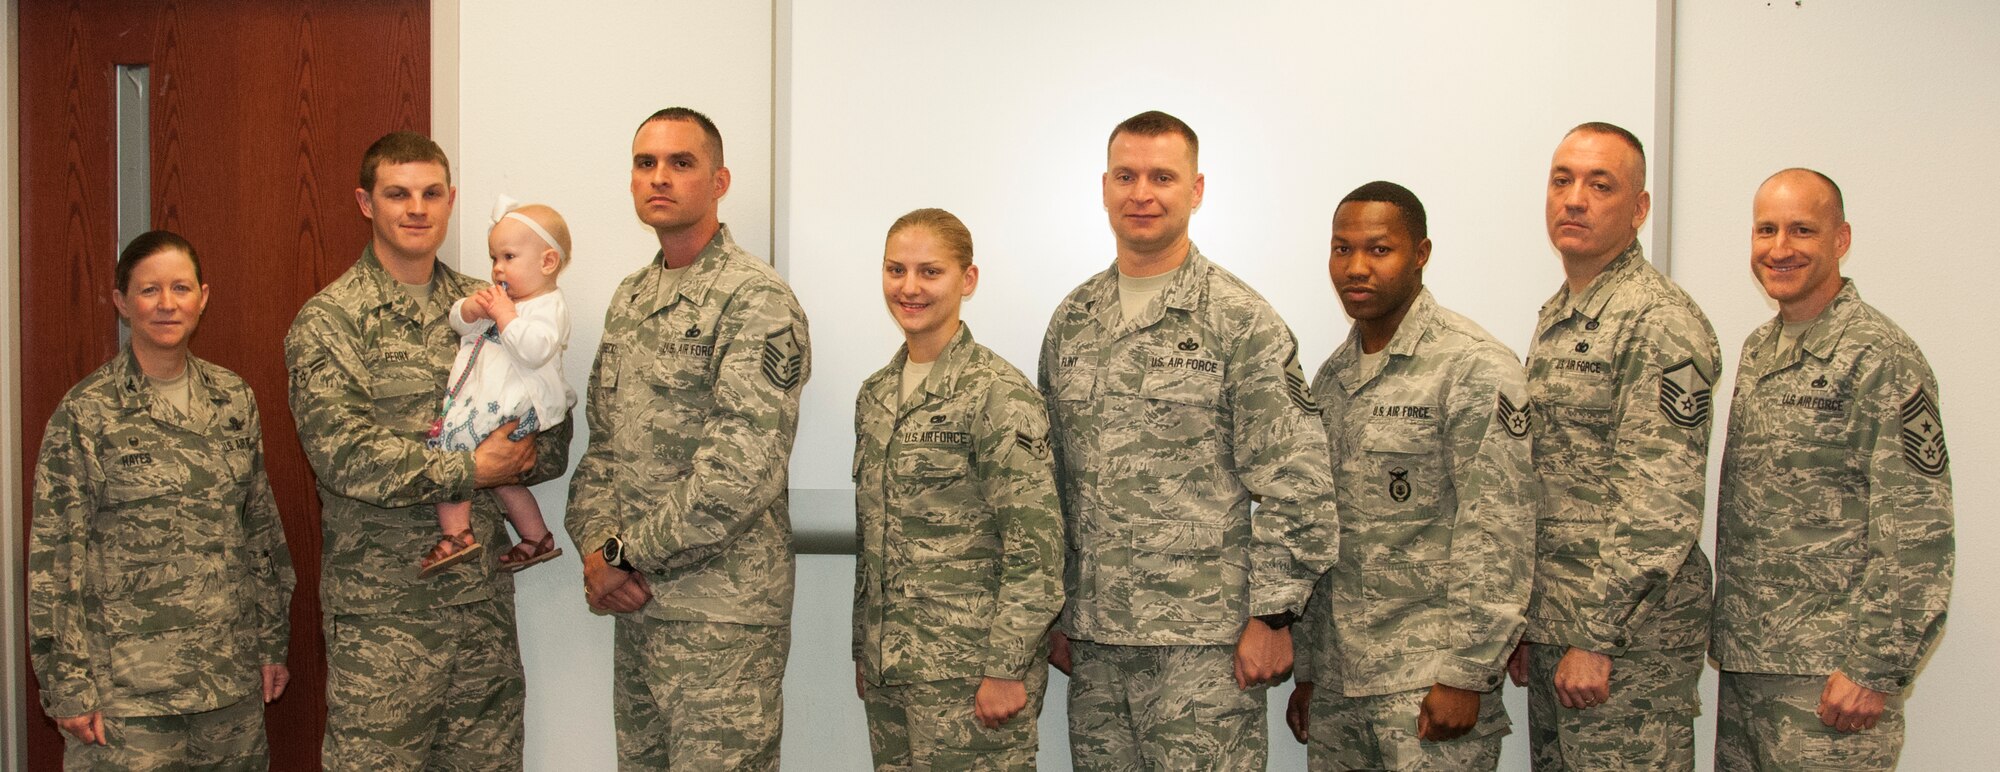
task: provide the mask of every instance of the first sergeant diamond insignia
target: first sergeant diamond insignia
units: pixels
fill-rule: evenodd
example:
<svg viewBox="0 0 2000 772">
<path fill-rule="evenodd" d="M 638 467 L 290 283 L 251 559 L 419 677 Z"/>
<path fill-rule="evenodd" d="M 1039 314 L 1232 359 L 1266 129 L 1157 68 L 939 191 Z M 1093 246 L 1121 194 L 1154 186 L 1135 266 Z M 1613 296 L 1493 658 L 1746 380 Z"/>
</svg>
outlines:
<svg viewBox="0 0 2000 772">
<path fill-rule="evenodd" d="M 1686 359 L 1665 369 L 1662 374 L 1659 399 L 1662 412 L 1670 422 L 1683 428 L 1693 429 L 1704 425 L 1710 418 L 1712 398 L 1710 379 L 1700 371 L 1692 359 Z"/>
<path fill-rule="evenodd" d="M 793 328 L 788 325 L 782 329 L 767 336 L 761 363 L 762 372 L 770 383 L 781 390 L 788 391 L 799 385 L 804 359 Z"/>
<path fill-rule="evenodd" d="M 1935 404 L 1924 388 L 1920 387 L 1901 405 L 1900 414 L 1902 424 L 1901 437 L 1904 458 L 1916 470 L 1928 476 L 1941 477 L 1948 467 L 1948 457 L 1941 421 Z"/>
<path fill-rule="evenodd" d="M 1498 416 L 1504 428 L 1509 435 L 1517 439 L 1527 438 L 1530 427 L 1530 417 L 1528 411 L 1523 407 L 1516 406 L 1503 392 L 1498 395 Z"/>
</svg>

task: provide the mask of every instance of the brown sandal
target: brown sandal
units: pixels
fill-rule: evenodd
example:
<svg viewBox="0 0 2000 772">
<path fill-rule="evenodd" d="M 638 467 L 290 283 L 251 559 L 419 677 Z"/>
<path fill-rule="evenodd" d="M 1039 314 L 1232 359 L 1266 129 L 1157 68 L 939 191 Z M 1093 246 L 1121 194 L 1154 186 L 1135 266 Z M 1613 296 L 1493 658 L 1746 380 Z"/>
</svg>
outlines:
<svg viewBox="0 0 2000 772">
<path fill-rule="evenodd" d="M 427 555 L 420 562 L 419 578 L 427 578 L 445 569 L 476 557 L 483 552 L 483 546 L 477 542 L 469 530 L 443 536 Z"/>
<path fill-rule="evenodd" d="M 515 545 L 498 559 L 500 566 L 511 572 L 518 572 L 530 567 L 553 559 L 563 554 L 563 550 L 555 546 L 551 530 L 538 540 L 530 541 L 525 539 Z"/>
</svg>

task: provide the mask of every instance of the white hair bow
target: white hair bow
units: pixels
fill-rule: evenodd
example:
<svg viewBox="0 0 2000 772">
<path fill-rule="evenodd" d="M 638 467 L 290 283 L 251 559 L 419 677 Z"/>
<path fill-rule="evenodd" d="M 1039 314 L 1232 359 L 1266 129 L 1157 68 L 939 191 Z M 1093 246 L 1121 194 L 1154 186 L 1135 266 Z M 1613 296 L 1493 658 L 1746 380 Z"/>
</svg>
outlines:
<svg viewBox="0 0 2000 772">
<path fill-rule="evenodd" d="M 522 223 L 558 253 L 559 262 L 567 262 L 566 251 L 543 226 L 528 216 L 515 211 L 522 205 L 519 201 L 504 194 L 497 196 L 492 216 L 493 223 L 497 225 L 502 219 L 510 219 Z"/>
</svg>

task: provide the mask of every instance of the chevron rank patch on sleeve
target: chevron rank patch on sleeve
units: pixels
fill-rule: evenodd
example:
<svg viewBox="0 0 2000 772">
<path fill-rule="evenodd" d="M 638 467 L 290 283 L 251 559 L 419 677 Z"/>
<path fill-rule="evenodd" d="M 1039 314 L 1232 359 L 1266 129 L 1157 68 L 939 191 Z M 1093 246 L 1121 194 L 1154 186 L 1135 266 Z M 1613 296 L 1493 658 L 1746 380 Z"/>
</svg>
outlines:
<svg viewBox="0 0 2000 772">
<path fill-rule="evenodd" d="M 1913 468 L 1927 476 L 1941 477 L 1948 467 L 1948 456 L 1941 421 L 1935 404 L 1924 388 L 1920 387 L 1900 407 L 1903 456 Z"/>
<path fill-rule="evenodd" d="M 1678 426 L 1691 429 L 1704 425 L 1710 418 L 1712 398 L 1712 384 L 1709 378 L 1700 371 L 1691 358 L 1664 369 L 1662 374 L 1660 390 L 1660 404 L 1662 412 L 1669 421 Z"/>
<path fill-rule="evenodd" d="M 803 364 L 803 354 L 794 330 L 790 325 L 766 337 L 761 365 L 763 373 L 772 385 L 787 392 L 799 385 Z"/>
</svg>

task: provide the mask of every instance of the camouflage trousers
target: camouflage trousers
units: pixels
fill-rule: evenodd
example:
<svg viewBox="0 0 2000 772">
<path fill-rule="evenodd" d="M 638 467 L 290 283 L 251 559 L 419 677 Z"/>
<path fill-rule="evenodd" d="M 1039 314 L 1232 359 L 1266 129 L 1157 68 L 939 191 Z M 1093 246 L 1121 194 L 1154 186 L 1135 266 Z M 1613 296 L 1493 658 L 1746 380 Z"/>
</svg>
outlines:
<svg viewBox="0 0 2000 772">
<path fill-rule="evenodd" d="M 1699 714 L 1698 681 L 1705 662 L 1706 642 L 1697 645 L 1665 650 L 1631 650 L 1615 659 L 1609 681 L 1609 699 L 1603 704 L 1583 711 L 1561 707 L 1553 687 L 1554 673 L 1567 647 L 1535 643 L 1530 650 L 1529 710 L 1531 759 L 1536 772 L 1561 772 L 1569 770 L 1625 770 L 1686 771 L 1694 769 L 1694 718 Z"/>
<path fill-rule="evenodd" d="M 321 760 L 328 771 L 453 770 L 500 772 L 523 769 L 525 687 L 511 598 L 412 612 L 329 616 L 325 632 L 328 662 L 327 727 Z"/>
<path fill-rule="evenodd" d="M 1511 728 L 1499 689 L 1482 696 L 1478 721 L 1468 734 L 1447 742 L 1422 741 L 1417 730 L 1420 709 L 1429 687 L 1377 696 L 1346 697 L 1336 689 L 1315 688 L 1310 700 L 1307 726 L 1308 769 L 1314 772 L 1344 772 L 1348 770 L 1381 770 L 1399 772 L 1452 772 L 1496 769 L 1504 738 Z"/>
<path fill-rule="evenodd" d="M 1721 772 L 1764 770 L 1854 770 L 1858 772 L 1894 769 L 1902 746 L 1904 729 L 1903 694 L 1890 695 L 1876 727 L 1847 735 L 1821 723 L 1816 713 L 1826 677 L 1721 672 L 1715 769 Z"/>
<path fill-rule="evenodd" d="M 226 772 L 260 772 L 268 768 L 268 752 L 262 703 L 254 693 L 234 704 L 206 712 L 181 715 L 102 718 L 107 745 L 82 744 L 65 733 L 64 769 L 84 772 L 136 772 L 142 770 L 176 770 Z"/>
<path fill-rule="evenodd" d="M 1242 691 L 1234 680 L 1234 646 L 1115 646 L 1077 640 L 1071 642 L 1073 669 L 1068 692 L 1068 716 L 1073 766 L 1079 770 L 1170 770 L 1178 772 L 1197 770 L 1265 770 L 1268 751 L 1265 686 Z"/>
<path fill-rule="evenodd" d="M 613 702 L 620 770 L 694 769 L 699 770 L 774 770 L 778 769 L 783 710 L 782 684 L 790 640 L 790 627 L 661 620 L 621 615 L 615 629 Z"/>
<path fill-rule="evenodd" d="M 873 760 L 876 770 L 1034 770 L 1038 748 L 1037 725 L 1047 685 L 1047 668 L 1038 662 L 1024 679 L 1028 703 L 1018 715 L 994 730 L 983 727 L 974 716 L 974 699 L 982 679 L 977 677 L 895 686 L 866 685 L 864 698 Z"/>
</svg>

